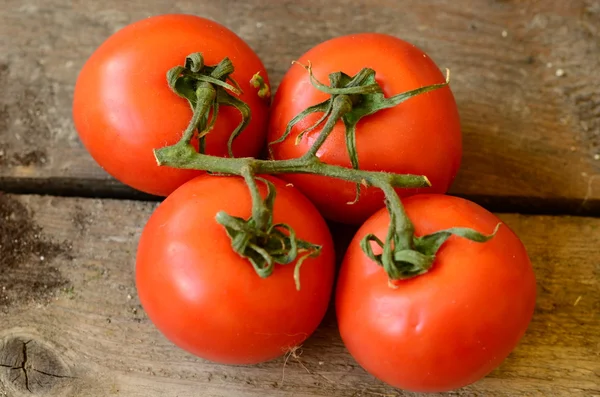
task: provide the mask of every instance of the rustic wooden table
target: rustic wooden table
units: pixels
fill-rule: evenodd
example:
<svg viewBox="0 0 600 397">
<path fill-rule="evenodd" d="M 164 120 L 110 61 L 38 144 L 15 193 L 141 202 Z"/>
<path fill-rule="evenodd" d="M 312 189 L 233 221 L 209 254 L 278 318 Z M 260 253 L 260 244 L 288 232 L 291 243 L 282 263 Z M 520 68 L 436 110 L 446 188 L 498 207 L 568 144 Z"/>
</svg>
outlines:
<svg viewBox="0 0 600 397">
<path fill-rule="evenodd" d="M 498 370 L 474 385 L 447 395 L 529 396 L 600 396 L 600 218 L 600 165 L 600 2 L 593 0 L 501 0 L 328 0 L 178 1 L 2 0 L 0 10 L 0 191 L 0 266 L 0 396 L 311 396 L 410 396 L 380 383 L 361 369 L 343 348 L 331 312 L 297 358 L 282 359 L 256 366 L 233 367 L 212 364 L 188 355 L 164 339 L 148 320 L 137 300 L 133 270 L 138 235 L 157 202 L 117 183 L 99 168 L 79 143 L 70 115 L 74 81 L 83 62 L 105 38 L 128 23 L 154 14 L 174 12 L 193 13 L 213 18 L 234 30 L 260 54 L 276 86 L 291 62 L 310 47 L 332 36 L 361 31 L 376 31 L 394 34 L 421 46 L 439 65 L 453 70 L 452 86 L 461 111 L 465 147 L 463 167 L 451 193 L 472 199 L 497 212 L 521 236 L 531 256 L 538 279 L 538 302 L 533 322 L 521 344 Z"/>
</svg>

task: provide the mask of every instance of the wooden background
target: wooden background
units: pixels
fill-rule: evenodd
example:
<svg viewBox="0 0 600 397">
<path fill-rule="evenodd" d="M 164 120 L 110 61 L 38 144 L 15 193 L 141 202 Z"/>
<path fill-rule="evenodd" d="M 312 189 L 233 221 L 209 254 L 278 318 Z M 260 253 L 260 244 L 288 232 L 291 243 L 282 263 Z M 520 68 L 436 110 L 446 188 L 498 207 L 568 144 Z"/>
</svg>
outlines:
<svg viewBox="0 0 600 397">
<path fill-rule="evenodd" d="M 533 322 L 520 346 L 497 371 L 476 384 L 448 395 L 527 396 L 600 396 L 600 218 L 600 155 L 600 0 L 558 0 L 328 0 L 176 1 L 0 0 L 0 192 L 0 256 L 0 397 L 35 396 L 409 396 L 374 379 L 358 366 L 343 348 L 332 314 L 302 348 L 301 356 L 282 359 L 258 366 L 230 367 L 203 362 L 173 347 L 152 327 L 137 300 L 133 276 L 134 255 L 140 232 L 157 199 L 137 193 L 110 178 L 93 161 L 78 140 L 70 115 L 74 81 L 85 60 L 104 39 L 126 24 L 151 15 L 174 12 L 191 13 L 212 18 L 234 30 L 254 48 L 268 68 L 275 87 L 293 59 L 323 40 L 351 32 L 376 31 L 397 35 L 423 48 L 441 67 L 453 70 L 452 87 L 461 111 L 465 149 L 463 167 L 451 193 L 473 199 L 499 214 L 523 239 L 534 264 L 538 280 L 538 302 Z"/>
</svg>

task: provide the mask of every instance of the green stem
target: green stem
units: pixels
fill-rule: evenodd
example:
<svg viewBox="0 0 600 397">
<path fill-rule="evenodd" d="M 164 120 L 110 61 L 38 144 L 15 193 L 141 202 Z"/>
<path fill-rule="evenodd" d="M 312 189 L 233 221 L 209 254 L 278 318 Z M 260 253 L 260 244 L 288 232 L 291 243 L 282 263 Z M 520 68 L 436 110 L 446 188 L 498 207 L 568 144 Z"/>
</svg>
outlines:
<svg viewBox="0 0 600 397">
<path fill-rule="evenodd" d="M 216 90 L 208 83 L 203 83 L 196 89 L 196 96 L 197 100 L 194 108 L 192 117 L 180 141 L 189 144 L 194 136 L 195 131 L 197 131 L 210 110 L 216 97 Z"/>
<path fill-rule="evenodd" d="M 384 172 L 357 170 L 323 163 L 316 157 L 275 161 L 250 158 L 224 158 L 197 153 L 193 146 L 180 142 L 178 144 L 154 150 L 154 154 L 158 165 L 177 168 L 192 169 L 217 173 L 243 176 L 243 170 L 245 166 L 257 174 L 275 174 L 296 173 L 320 175 L 345 180 L 351 182 L 365 184 L 369 186 L 382 186 L 386 184 L 399 188 L 421 188 L 430 186 L 429 180 L 424 176 L 405 174 L 396 174 Z"/>
<path fill-rule="evenodd" d="M 255 175 L 251 164 L 241 167 L 241 173 L 250 191 L 252 202 L 252 219 L 254 220 L 255 226 L 258 230 L 263 231 L 267 229 L 270 216 L 269 211 L 262 198 L 257 184 L 255 179 Z"/>
<path fill-rule="evenodd" d="M 414 233 L 414 226 L 409 218 L 397 193 L 394 189 L 391 184 L 382 184 L 378 186 L 384 193 L 386 200 L 386 206 L 391 214 L 394 221 L 393 227 L 395 231 L 396 237 L 395 243 L 401 245 L 404 249 L 408 249 L 412 248 L 412 240 Z"/>
<path fill-rule="evenodd" d="M 352 101 L 348 95 L 338 95 L 333 100 L 331 112 L 317 139 L 309 149 L 303 156 L 304 158 L 309 159 L 316 155 L 321 146 L 323 145 L 333 130 L 338 121 L 342 119 L 343 116 L 352 110 Z"/>
</svg>

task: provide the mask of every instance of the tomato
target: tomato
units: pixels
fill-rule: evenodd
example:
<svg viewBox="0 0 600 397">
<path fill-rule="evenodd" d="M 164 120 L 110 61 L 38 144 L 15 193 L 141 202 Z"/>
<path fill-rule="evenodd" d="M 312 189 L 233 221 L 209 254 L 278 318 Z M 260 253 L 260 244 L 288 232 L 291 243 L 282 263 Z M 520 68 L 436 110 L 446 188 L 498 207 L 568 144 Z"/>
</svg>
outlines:
<svg viewBox="0 0 600 397">
<path fill-rule="evenodd" d="M 458 170 L 462 154 L 462 143 L 459 116 L 454 98 L 449 88 L 445 87 L 410 99 L 395 107 L 380 111 L 360 120 L 356 129 L 356 143 L 360 169 L 426 175 L 433 185 L 427 193 L 446 193 Z M 394 37 L 382 34 L 356 34 L 332 39 L 313 48 L 298 60 L 305 65 L 310 61 L 316 78 L 323 83 L 327 82 L 328 74 L 341 71 L 353 77 L 362 68 L 368 67 L 376 70 L 376 78 L 386 97 L 421 87 L 444 82 L 444 77 L 434 62 L 421 50 L 413 45 Z M 356 190 L 353 183 L 330 179 L 320 176 L 294 174 L 283 176 L 312 200 L 326 218 L 339 222 L 359 224 L 384 205 L 383 194 L 376 188 L 363 189 L 359 201 L 353 204 Z M 328 95 L 311 86 L 307 72 L 296 64 L 285 75 L 274 98 L 269 125 L 268 141 L 273 142 L 282 136 L 290 120 L 307 108 L 327 99 Z M 271 146 L 274 159 L 298 158 L 306 153 L 321 131 L 321 126 L 309 133 L 296 146 L 295 141 L 300 132 L 313 124 L 323 114 L 318 113 L 310 115 L 294 127 L 290 136 L 283 142 Z M 331 135 L 317 153 L 321 161 L 347 167 L 351 165 L 345 141 L 345 129 L 342 121 L 338 121 Z M 398 189 L 399 194 L 406 196 L 422 191 L 414 189 Z"/>
<path fill-rule="evenodd" d="M 456 389 L 475 382 L 496 368 L 516 346 L 528 327 L 535 306 L 536 284 L 532 266 L 522 242 L 504 223 L 496 235 L 486 243 L 479 243 L 453 236 L 440 248 L 432 268 L 424 275 L 398 282 L 396 288 L 389 287 L 386 273 L 362 252 L 358 242 L 367 234 L 372 232 L 384 240 L 390 218 L 385 210 L 381 210 L 368 219 L 360 228 L 348 249 L 341 268 L 336 293 L 336 308 L 341 336 L 348 349 L 361 366 L 376 377 L 396 387 L 418 392 L 435 392 Z M 415 226 L 417 236 L 428 234 L 455 226 L 468 227 L 487 233 L 491 232 L 500 220 L 481 207 L 464 199 L 440 195 L 418 195 L 403 200 L 408 214 Z"/>
<path fill-rule="evenodd" d="M 74 92 L 73 115 L 75 126 L 84 145 L 98 164 L 119 181 L 144 192 L 165 196 L 186 181 L 202 173 L 198 171 L 177 169 L 157 166 L 152 150 L 177 143 L 193 115 L 188 102 L 171 91 L 167 83 L 166 74 L 169 69 L 184 63 L 186 56 L 201 51 L 206 65 L 215 65 L 228 56 L 236 69 L 232 76 L 239 84 L 244 93 L 239 98 L 250 106 L 252 113 L 250 124 L 234 142 L 233 152 L 236 157 L 257 155 L 264 145 L 269 104 L 259 97 L 249 81 L 257 71 L 268 82 L 266 70 L 258 57 L 248 45 L 231 31 L 213 21 L 190 15 L 162 15 L 135 22 L 111 36 L 87 60 L 78 77 Z M 227 155 L 227 139 L 241 121 L 241 114 L 233 107 L 220 106 L 218 121 L 206 140 L 206 153 L 218 156 Z"/>
<path fill-rule="evenodd" d="M 276 265 L 273 274 L 263 279 L 257 275 L 250 262 L 234 252 L 231 247 L 231 241 L 224 228 L 216 222 L 215 215 L 222 210 L 233 216 L 248 218 L 252 211 L 249 191 L 242 178 L 204 175 L 187 182 L 175 191 L 155 210 L 144 229 L 139 244 L 136 265 L 136 281 L 140 300 L 150 319 L 167 338 L 182 348 L 198 356 L 215 362 L 231 364 L 252 364 L 276 358 L 303 342 L 316 328 L 326 312 L 333 285 L 335 260 L 331 236 L 325 222 L 314 206 L 296 189 L 275 178 L 268 178 L 275 183 L 277 193 L 274 210 L 274 223 L 288 223 L 301 239 L 323 246 L 319 256 L 305 259 L 300 270 L 301 289 L 297 291 L 294 280 L 294 264 Z M 266 190 L 260 183 L 263 196 Z"/>
</svg>

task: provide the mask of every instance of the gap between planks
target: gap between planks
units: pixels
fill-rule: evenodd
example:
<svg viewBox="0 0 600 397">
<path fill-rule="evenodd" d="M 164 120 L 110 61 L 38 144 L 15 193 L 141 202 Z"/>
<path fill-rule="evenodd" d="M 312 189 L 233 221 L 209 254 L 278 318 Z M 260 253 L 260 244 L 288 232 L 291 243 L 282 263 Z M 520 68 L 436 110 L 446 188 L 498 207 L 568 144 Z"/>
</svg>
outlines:
<svg viewBox="0 0 600 397">
<path fill-rule="evenodd" d="M 5 177 L 0 176 L 0 192 L 11 194 L 53 196 L 75 198 L 92 198 L 158 202 L 165 198 L 144 193 L 110 179 L 105 180 L 62 178 L 57 177 L 45 179 L 28 179 Z M 470 200 L 482 206 L 491 212 L 502 213 L 516 213 L 528 215 L 566 215 L 596 217 L 600 217 L 600 199 L 583 197 L 583 199 L 554 197 L 543 198 L 537 197 L 500 196 L 460 194 L 450 190 L 449 194 Z"/>
</svg>

